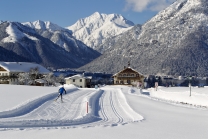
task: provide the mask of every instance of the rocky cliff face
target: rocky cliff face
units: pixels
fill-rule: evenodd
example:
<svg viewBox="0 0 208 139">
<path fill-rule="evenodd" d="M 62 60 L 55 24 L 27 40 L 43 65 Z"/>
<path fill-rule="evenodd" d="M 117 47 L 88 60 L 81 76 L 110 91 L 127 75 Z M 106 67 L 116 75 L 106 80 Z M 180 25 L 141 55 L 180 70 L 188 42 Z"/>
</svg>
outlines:
<svg viewBox="0 0 208 139">
<path fill-rule="evenodd" d="M 207 58 L 208 60 L 208 16 L 208 1 L 202 0 L 178 0 L 167 8 L 159 13 L 142 26 L 143 27 L 136 26 L 124 34 L 113 39 L 114 40 L 109 40 L 107 46 L 110 42 L 114 43 L 112 47 L 98 59 L 80 69 L 88 69 L 92 71 L 100 71 L 102 72 L 107 71 L 112 73 L 116 72 L 120 70 L 126 65 L 128 61 L 131 61 L 131 66 L 139 71 L 144 74 L 155 74 L 188 75 L 194 75 L 202 76 L 207 75 L 208 65 Z"/>
</svg>

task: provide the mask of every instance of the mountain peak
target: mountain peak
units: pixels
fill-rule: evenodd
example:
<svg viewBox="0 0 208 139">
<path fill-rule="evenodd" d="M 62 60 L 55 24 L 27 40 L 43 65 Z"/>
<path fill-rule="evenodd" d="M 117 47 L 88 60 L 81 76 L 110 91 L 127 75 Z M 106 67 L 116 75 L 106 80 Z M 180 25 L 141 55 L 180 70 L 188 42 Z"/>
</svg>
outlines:
<svg viewBox="0 0 208 139">
<path fill-rule="evenodd" d="M 21 60 L 30 60 L 28 61 L 39 63 L 47 67 L 62 68 L 66 67 L 71 68 L 76 68 L 90 62 L 91 61 L 99 56 L 101 54 L 96 51 L 88 47 L 81 42 L 77 40 L 68 32 L 64 30 L 51 32 L 49 29 L 52 29 L 52 23 L 48 22 L 44 22 L 40 20 L 33 22 L 29 22 L 26 24 L 27 26 L 17 22 L 5 22 L 0 24 L 0 28 L 1 32 L 3 32 L 0 36 L 0 41 L 1 45 L 0 48 L 5 48 L 6 50 L 10 51 L 8 56 L 5 57 L 9 61 L 14 58 L 14 55 Z M 0 50 L 1 59 L 4 52 L 4 49 Z M 40 30 L 45 28 L 47 30 Z M 59 57 L 58 59 L 55 57 Z"/>
<path fill-rule="evenodd" d="M 199 10 L 203 10 L 202 9 L 206 10 L 208 3 L 206 0 L 178 0 L 176 1 L 168 7 L 160 12 L 154 17 L 150 20 L 148 21 L 150 22 L 154 21 L 158 22 L 172 19 L 176 17 L 177 18 L 181 16 L 179 15 L 189 12 L 190 10 L 194 13 L 192 14 L 197 14 Z"/>
<path fill-rule="evenodd" d="M 108 38 L 116 36 L 128 30 L 133 26 L 134 26 L 134 23 L 128 20 L 122 16 L 118 14 L 101 14 L 98 12 L 96 12 L 91 15 L 85 18 L 83 18 L 77 21 L 74 25 L 67 27 L 70 30 L 72 30 L 73 34 L 76 38 L 76 39 L 80 40 L 92 48 L 101 52 L 98 47 L 105 42 Z"/>
<path fill-rule="evenodd" d="M 53 32 L 56 31 L 62 31 L 66 30 L 66 29 L 59 26 L 49 21 L 45 21 L 37 20 L 38 21 L 31 22 L 21 23 L 24 25 L 30 27 L 34 29 L 43 30 L 48 30 Z"/>
<path fill-rule="evenodd" d="M 98 12 L 96 12 L 91 15 L 92 16 L 98 16 L 102 15 Z"/>
<path fill-rule="evenodd" d="M 102 56 L 87 65 L 80 70 L 96 71 L 99 72 L 110 71 L 115 73 L 117 70 L 122 68 L 127 61 L 131 60 L 131 64 L 135 66 L 133 67 L 138 70 L 142 73 L 148 75 L 148 74 L 152 75 L 156 74 L 161 75 L 172 75 L 179 76 L 177 75 L 192 76 L 202 76 L 206 77 L 208 69 L 207 64 L 208 66 L 208 30 L 207 26 L 208 20 L 208 0 L 178 0 L 160 12 L 141 27 L 142 28 L 138 27 L 138 31 L 136 31 L 135 27 L 119 36 L 115 37 L 102 46 L 107 47 L 113 45 L 113 47 L 109 48 Z"/>
</svg>

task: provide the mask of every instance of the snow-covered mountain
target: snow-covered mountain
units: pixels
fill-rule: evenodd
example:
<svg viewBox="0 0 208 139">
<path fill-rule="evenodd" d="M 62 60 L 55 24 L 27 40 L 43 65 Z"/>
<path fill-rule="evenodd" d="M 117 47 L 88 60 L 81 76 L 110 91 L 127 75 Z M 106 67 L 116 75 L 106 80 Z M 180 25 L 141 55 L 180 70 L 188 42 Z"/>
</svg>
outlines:
<svg viewBox="0 0 208 139">
<path fill-rule="evenodd" d="M 78 20 L 74 25 L 67 27 L 70 30 L 72 30 L 73 34 L 76 38 L 76 39 L 80 40 L 86 44 L 88 46 L 100 52 L 104 52 L 105 50 L 100 47 L 106 40 L 112 37 L 119 35 L 124 32 L 132 28 L 134 24 L 134 23 L 128 20 L 122 16 L 117 14 L 101 14 L 97 12 L 95 12 L 95 13 L 88 17 Z"/>
<path fill-rule="evenodd" d="M 22 23 L 22 24 L 32 28 L 34 29 L 38 29 L 43 31 L 48 30 L 52 32 L 59 31 L 70 31 L 66 29 L 59 26 L 55 24 L 50 22 L 51 21 L 46 21 L 36 20 L 38 21 L 30 22 Z"/>
<path fill-rule="evenodd" d="M 109 72 L 113 73 L 117 72 L 127 65 L 128 61 L 130 61 L 132 67 L 137 70 L 144 74 L 155 74 L 188 75 L 186 76 L 194 75 L 203 76 L 207 75 L 208 67 L 208 40 L 208 1 L 204 0 L 178 0 L 171 5 L 151 19 L 141 27 L 137 26 L 119 36 L 114 39 L 108 41 L 105 47 L 106 47 L 113 42 L 113 47 L 109 49 L 100 57 L 91 63 L 81 68 L 87 70 L 92 71 Z M 115 39 L 117 39 L 116 43 Z"/>
<path fill-rule="evenodd" d="M 88 52 L 86 51 L 91 51 L 93 50 L 91 49 L 83 43 L 82 42 L 77 40 L 76 38 L 72 36 L 72 32 L 69 30 L 61 27 L 48 21 L 46 22 L 38 20 L 38 21 L 22 23 L 22 24 L 32 28 L 35 29 L 37 33 L 38 33 L 42 36 L 51 40 L 51 41 L 64 49 L 69 52 L 73 52 L 77 54 L 83 55 L 83 53 L 90 53 Z"/>
<path fill-rule="evenodd" d="M 24 25 L 20 23 L 16 22 L 4 22 L 0 24 L 0 45 L 4 51 L 10 52 L 6 59 L 0 59 L 0 61 L 13 61 L 12 57 L 14 52 L 15 54 L 20 57 L 15 60 L 17 61 L 24 61 L 28 61 L 35 62 L 42 65 L 46 67 L 63 68 L 76 68 L 86 64 L 99 56 L 100 54 L 96 51 L 88 47 L 84 44 L 76 39 L 72 36 L 71 37 L 71 32 L 66 29 L 57 26 L 49 22 L 36 21 L 38 22 L 28 23 Z M 3 55 L 3 51 L 0 51 L 0 54 Z M 59 41 L 53 41 L 57 39 Z"/>
</svg>

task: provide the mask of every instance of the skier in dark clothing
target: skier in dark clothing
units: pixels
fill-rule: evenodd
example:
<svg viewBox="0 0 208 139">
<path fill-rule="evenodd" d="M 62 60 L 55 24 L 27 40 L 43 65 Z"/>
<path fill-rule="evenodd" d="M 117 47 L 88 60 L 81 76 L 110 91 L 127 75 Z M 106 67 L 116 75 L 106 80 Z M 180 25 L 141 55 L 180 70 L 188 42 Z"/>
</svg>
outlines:
<svg viewBox="0 0 208 139">
<path fill-rule="evenodd" d="M 61 101 L 63 102 L 62 98 L 62 94 L 65 92 L 66 95 L 66 91 L 63 86 L 60 88 L 59 89 L 59 94 L 57 98 L 56 97 L 55 102 L 61 95 Z"/>
</svg>

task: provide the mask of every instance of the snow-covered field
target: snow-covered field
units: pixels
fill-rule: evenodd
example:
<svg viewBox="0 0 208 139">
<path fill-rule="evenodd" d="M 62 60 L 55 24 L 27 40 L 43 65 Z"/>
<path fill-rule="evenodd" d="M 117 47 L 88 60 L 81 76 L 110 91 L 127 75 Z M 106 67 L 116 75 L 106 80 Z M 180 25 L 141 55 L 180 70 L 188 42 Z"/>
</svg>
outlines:
<svg viewBox="0 0 208 139">
<path fill-rule="evenodd" d="M 65 87 L 67 94 L 63 96 L 63 104 L 60 100 L 54 101 L 58 94 L 58 87 L 42 87 L 28 86 L 6 85 L 0 85 L 0 137 L 8 139 L 19 138 L 19 139 L 44 138 L 56 139 L 54 138 L 93 139 L 95 138 L 100 139 L 136 139 L 140 138 L 144 139 L 204 139 L 208 138 L 208 88 L 201 88 L 191 87 L 191 98 L 190 95 L 190 91 L 188 87 L 159 87 L 157 91 L 153 88 L 145 90 L 124 86 L 106 86 L 98 89 L 90 88 L 77 88 L 71 85 L 72 86 L 65 85 Z"/>
</svg>

